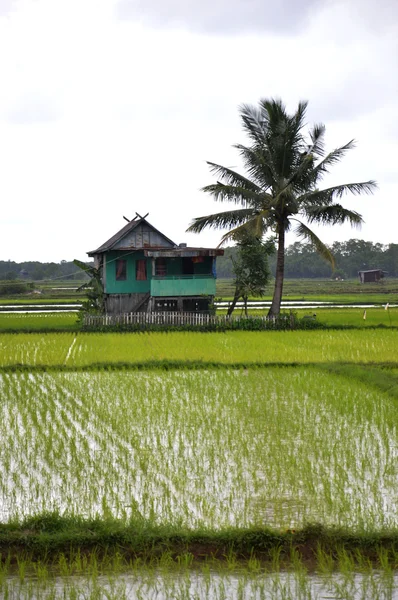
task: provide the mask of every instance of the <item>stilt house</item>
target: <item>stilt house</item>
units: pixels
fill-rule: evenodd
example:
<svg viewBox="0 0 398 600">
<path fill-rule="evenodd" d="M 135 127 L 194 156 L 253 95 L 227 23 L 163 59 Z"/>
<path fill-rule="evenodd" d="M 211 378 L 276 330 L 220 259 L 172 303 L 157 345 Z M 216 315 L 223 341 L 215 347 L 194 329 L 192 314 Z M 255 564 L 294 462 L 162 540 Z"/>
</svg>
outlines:
<svg viewBox="0 0 398 600">
<path fill-rule="evenodd" d="M 108 314 L 143 311 L 174 311 L 203 312 L 208 311 L 216 291 L 216 257 L 224 253 L 223 249 L 189 247 L 185 244 L 178 245 L 154 227 L 143 217 L 137 214 L 135 218 L 127 223 L 124 227 L 98 248 L 87 253 L 94 258 L 95 267 L 100 269 L 105 297 L 105 309 Z"/>
</svg>

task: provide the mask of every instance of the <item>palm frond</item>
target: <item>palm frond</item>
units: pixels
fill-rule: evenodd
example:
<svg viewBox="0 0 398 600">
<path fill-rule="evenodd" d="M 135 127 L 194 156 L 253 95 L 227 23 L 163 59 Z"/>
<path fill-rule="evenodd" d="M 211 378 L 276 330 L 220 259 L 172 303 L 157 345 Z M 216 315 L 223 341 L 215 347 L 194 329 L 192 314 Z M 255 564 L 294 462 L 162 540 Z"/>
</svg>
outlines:
<svg viewBox="0 0 398 600">
<path fill-rule="evenodd" d="M 312 143 L 308 146 L 307 153 L 317 157 L 324 155 L 324 137 L 326 128 L 324 124 L 315 124 L 311 130 L 310 129 L 309 135 Z"/>
<path fill-rule="evenodd" d="M 265 218 L 264 218 L 267 211 L 263 211 L 252 218 L 241 224 L 235 227 L 225 234 L 222 237 L 218 247 L 222 246 L 222 245 L 228 241 L 239 239 L 239 236 L 243 233 L 248 233 L 260 239 L 263 235 L 267 228 L 267 224 Z"/>
<path fill-rule="evenodd" d="M 287 116 L 286 108 L 281 99 L 277 98 L 273 98 L 269 99 L 260 99 L 259 106 L 263 120 L 267 127 L 267 129 L 275 129 L 282 122 L 286 121 Z"/>
<path fill-rule="evenodd" d="M 347 152 L 355 147 L 355 140 L 353 139 L 348 142 L 348 143 L 341 147 L 337 148 L 332 151 L 321 161 L 313 168 L 314 184 L 324 175 L 329 172 L 329 167 L 330 167 L 338 163 L 344 157 Z"/>
<path fill-rule="evenodd" d="M 323 190 L 314 190 L 303 194 L 297 199 L 299 204 L 310 206 L 311 205 L 326 206 L 331 204 L 335 199 L 340 198 L 346 193 L 350 193 L 354 195 L 359 195 L 363 193 L 368 194 L 372 194 L 377 188 L 377 183 L 371 179 L 370 181 L 345 184 L 331 187 Z"/>
<path fill-rule="evenodd" d="M 249 138 L 257 144 L 263 144 L 268 125 L 267 120 L 267 116 L 262 110 L 247 104 L 242 104 L 239 108 L 240 117 L 243 123 L 243 128 Z"/>
<path fill-rule="evenodd" d="M 304 101 L 299 103 L 296 113 L 291 116 L 287 114 L 284 106 L 280 103 L 273 101 L 265 101 L 264 106 L 270 115 L 269 130 L 267 137 L 267 146 L 274 168 L 280 179 L 289 180 L 296 171 L 300 158 L 306 149 L 303 136 L 301 132 L 305 124 L 305 116 L 308 103 Z"/>
<path fill-rule="evenodd" d="M 299 133 L 305 125 L 305 118 L 308 105 L 308 101 L 300 101 L 297 108 L 296 112 L 293 117 L 293 121 L 294 125 L 293 130 L 294 138 L 300 138 Z"/>
<path fill-rule="evenodd" d="M 333 270 L 335 266 L 335 260 L 330 250 L 310 228 L 300 221 L 296 219 L 291 219 L 298 222 L 298 224 L 295 229 L 295 233 L 299 236 L 307 240 L 314 245 L 315 248 L 319 255 L 332 265 Z"/>
<path fill-rule="evenodd" d="M 239 209 L 227 211 L 211 215 L 195 218 L 186 231 L 189 232 L 200 233 L 204 228 L 222 229 L 228 227 L 236 227 L 244 223 L 248 220 L 255 214 L 253 208 L 247 208 L 243 209 Z"/>
<path fill-rule="evenodd" d="M 267 194 L 263 194 L 245 189 L 239 186 L 231 185 L 226 185 L 220 182 L 203 187 L 201 191 L 208 193 L 212 196 L 215 201 L 224 202 L 232 202 L 236 204 L 249 205 L 253 206 L 259 204 L 266 198 Z"/>
<path fill-rule="evenodd" d="M 211 173 L 222 179 L 225 184 L 238 186 L 254 192 L 261 192 L 261 188 L 252 181 L 246 177 L 240 174 L 232 169 L 211 162 L 207 162 L 210 168 Z"/>
<path fill-rule="evenodd" d="M 247 147 L 240 144 L 233 145 L 239 152 L 243 159 L 245 168 L 251 181 L 255 181 L 257 185 L 263 189 L 277 186 L 278 176 L 274 168 L 273 162 L 267 147 L 261 147 L 257 146 Z"/>
<path fill-rule="evenodd" d="M 303 211 L 307 219 L 311 223 L 317 223 L 327 225 L 342 224 L 348 221 L 353 227 L 360 227 L 363 222 L 362 216 L 358 212 L 349 210 L 338 204 L 332 204 L 328 206 L 316 206 L 308 207 Z"/>
</svg>

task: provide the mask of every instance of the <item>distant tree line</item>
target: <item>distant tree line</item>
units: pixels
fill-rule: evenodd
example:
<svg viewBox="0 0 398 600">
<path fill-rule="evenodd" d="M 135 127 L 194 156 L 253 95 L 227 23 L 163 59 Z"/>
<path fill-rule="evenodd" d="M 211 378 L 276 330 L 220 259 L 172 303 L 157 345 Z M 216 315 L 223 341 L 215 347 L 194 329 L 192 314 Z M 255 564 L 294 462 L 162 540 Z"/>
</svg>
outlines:
<svg viewBox="0 0 398 600">
<path fill-rule="evenodd" d="M 344 242 L 334 242 L 330 247 L 336 262 L 335 271 L 332 272 L 330 265 L 321 258 L 310 243 L 297 242 L 289 246 L 286 250 L 285 276 L 289 278 L 328 278 L 334 275 L 346 278 L 356 278 L 359 270 L 380 268 L 388 272 L 388 276 L 398 277 L 398 244 L 387 244 L 375 243 L 357 239 L 351 239 Z M 12 281 L 17 280 L 34 281 L 60 279 L 82 281 L 87 277 L 72 261 L 62 261 L 58 263 L 24 262 L 0 261 L 0 280 Z M 224 256 L 217 258 L 217 277 L 222 278 L 234 278 L 232 258 L 237 259 L 237 247 L 226 247 Z M 276 254 L 269 256 L 270 273 L 275 274 Z"/>
<path fill-rule="evenodd" d="M 323 260 L 315 250 L 312 244 L 297 242 L 289 246 L 286 250 L 285 277 L 290 278 L 326 278 L 331 277 L 356 278 L 359 270 L 364 270 L 376 268 L 380 268 L 388 272 L 388 276 L 398 277 L 398 244 L 389 244 L 385 245 L 357 239 L 351 239 L 344 242 L 334 242 L 330 247 L 336 263 L 334 272 L 328 263 Z M 217 277 L 222 278 L 234 278 L 232 259 L 236 257 L 237 247 L 226 247 L 224 257 L 217 257 Z M 270 270 L 274 275 L 276 266 L 276 258 L 275 254 L 269 257 Z"/>
<path fill-rule="evenodd" d="M 18 263 L 13 261 L 0 261 L 0 280 L 4 280 L 11 281 L 16 280 L 37 281 L 49 279 L 64 279 L 81 281 L 85 279 L 85 275 L 81 270 L 77 268 L 73 261 L 62 261 L 59 263 L 52 262 L 48 263 L 43 263 L 36 261 L 31 261 Z"/>
</svg>

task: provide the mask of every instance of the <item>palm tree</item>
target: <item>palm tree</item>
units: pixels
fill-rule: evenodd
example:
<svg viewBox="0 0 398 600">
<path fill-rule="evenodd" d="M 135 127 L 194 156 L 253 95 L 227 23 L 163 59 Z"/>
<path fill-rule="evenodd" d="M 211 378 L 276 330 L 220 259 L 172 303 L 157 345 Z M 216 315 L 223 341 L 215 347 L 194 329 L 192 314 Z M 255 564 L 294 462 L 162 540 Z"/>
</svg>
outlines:
<svg viewBox="0 0 398 600">
<path fill-rule="evenodd" d="M 307 139 L 303 132 L 308 102 L 300 102 L 294 115 L 288 114 L 280 99 L 262 99 L 257 107 L 242 104 L 240 111 L 244 131 L 248 134 L 251 142 L 249 146 L 235 145 L 241 156 L 246 170 L 246 176 L 226 167 L 209 162 L 210 170 L 219 180 L 215 183 L 204 187 L 202 191 L 208 193 L 217 201 L 234 203 L 238 207 L 227 211 L 196 218 L 192 222 L 187 231 L 200 232 L 207 227 L 216 229 L 231 228 L 222 238 L 220 245 L 229 239 L 233 239 L 243 228 L 261 236 L 270 231 L 274 233 L 277 243 L 277 261 L 274 294 L 269 316 L 277 316 L 280 311 L 284 278 L 285 234 L 294 226 L 296 234 L 311 242 L 322 256 L 334 266 L 334 259 L 329 249 L 309 227 L 312 223 L 332 225 L 347 222 L 358 227 L 364 221 L 359 213 L 346 209 L 336 201 L 348 192 L 353 194 L 372 193 L 376 187 L 376 183 L 371 181 L 333 186 L 320 190 L 318 186 L 330 167 L 339 162 L 346 152 L 354 147 L 354 139 L 325 155 L 324 145 L 325 125 L 317 124 L 310 128 Z"/>
</svg>

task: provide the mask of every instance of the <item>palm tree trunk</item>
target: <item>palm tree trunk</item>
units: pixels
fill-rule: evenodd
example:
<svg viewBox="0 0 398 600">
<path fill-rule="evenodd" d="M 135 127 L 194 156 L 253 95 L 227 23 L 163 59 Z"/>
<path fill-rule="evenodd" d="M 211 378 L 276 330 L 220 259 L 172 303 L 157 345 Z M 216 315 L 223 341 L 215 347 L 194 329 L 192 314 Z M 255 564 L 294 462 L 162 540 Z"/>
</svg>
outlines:
<svg viewBox="0 0 398 600">
<path fill-rule="evenodd" d="M 278 237 L 278 244 L 277 255 L 276 272 L 274 292 L 272 303 L 269 311 L 268 316 L 279 316 L 280 311 L 282 296 L 284 276 L 285 252 L 285 229 L 282 223 L 279 228 Z"/>
</svg>

